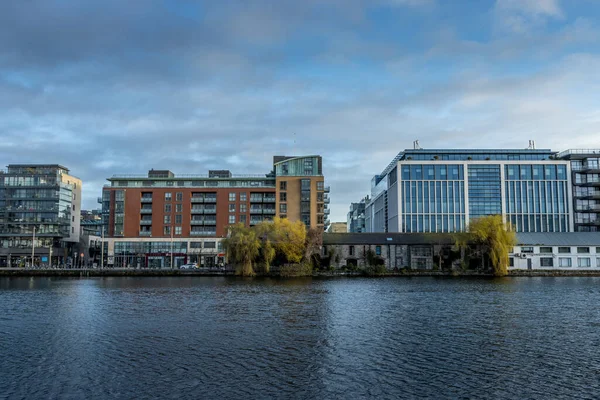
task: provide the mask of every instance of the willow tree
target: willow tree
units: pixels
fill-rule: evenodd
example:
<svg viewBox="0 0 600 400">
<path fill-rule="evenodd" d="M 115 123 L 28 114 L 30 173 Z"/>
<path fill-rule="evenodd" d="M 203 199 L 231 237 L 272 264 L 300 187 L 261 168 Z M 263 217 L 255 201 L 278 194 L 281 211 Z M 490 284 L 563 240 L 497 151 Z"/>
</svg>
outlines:
<svg viewBox="0 0 600 400">
<path fill-rule="evenodd" d="M 305 249 L 306 233 L 306 226 L 300 221 L 292 222 L 288 219 L 275 217 L 272 223 L 272 242 L 277 253 L 281 256 L 289 263 L 299 263 L 303 258 Z"/>
<path fill-rule="evenodd" d="M 509 255 L 510 250 L 517 242 L 515 233 L 510 226 L 504 224 L 500 215 L 491 215 L 475 219 L 469 223 L 469 232 L 472 240 L 477 244 L 481 246 L 490 259 L 495 277 L 508 275 Z"/>
<path fill-rule="evenodd" d="M 254 276 L 255 274 L 252 263 L 259 254 L 260 243 L 253 230 L 244 226 L 244 224 L 239 223 L 229 227 L 227 238 L 222 241 L 229 261 L 237 265 L 236 273 L 243 276 Z"/>
<path fill-rule="evenodd" d="M 274 224 L 270 221 L 264 221 L 256 225 L 255 225 L 253 229 L 256 235 L 260 245 L 259 254 L 259 258 L 262 263 L 264 273 L 270 273 L 270 267 L 276 255 L 276 250 L 273 242 L 275 238 L 274 229 Z"/>
</svg>

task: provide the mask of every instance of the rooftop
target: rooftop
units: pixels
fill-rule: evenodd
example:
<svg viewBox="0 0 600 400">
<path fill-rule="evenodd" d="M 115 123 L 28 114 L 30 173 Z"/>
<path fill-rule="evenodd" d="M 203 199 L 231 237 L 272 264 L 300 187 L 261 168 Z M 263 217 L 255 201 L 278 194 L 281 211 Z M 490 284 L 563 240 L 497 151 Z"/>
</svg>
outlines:
<svg viewBox="0 0 600 400">
<path fill-rule="evenodd" d="M 517 241 L 519 245 L 536 245 L 559 246 L 600 246 L 600 232 L 567 232 L 563 233 L 517 233 Z"/>
</svg>

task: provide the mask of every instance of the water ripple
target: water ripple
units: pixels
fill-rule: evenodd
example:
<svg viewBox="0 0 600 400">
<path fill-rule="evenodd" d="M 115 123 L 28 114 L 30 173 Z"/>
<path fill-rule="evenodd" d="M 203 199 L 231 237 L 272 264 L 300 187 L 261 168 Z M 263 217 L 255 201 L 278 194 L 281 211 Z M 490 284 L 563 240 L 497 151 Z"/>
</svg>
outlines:
<svg viewBox="0 0 600 400">
<path fill-rule="evenodd" d="M 547 399 L 594 399 L 600 392 L 600 318 L 596 305 L 600 302 L 600 278 L 523 278 L 494 280 L 410 279 L 307 279 L 289 280 L 188 277 L 184 278 L 100 278 L 96 279 L 0 278 L 0 397 L 9 399 L 250 398 L 346 399 L 350 398 Z"/>
</svg>

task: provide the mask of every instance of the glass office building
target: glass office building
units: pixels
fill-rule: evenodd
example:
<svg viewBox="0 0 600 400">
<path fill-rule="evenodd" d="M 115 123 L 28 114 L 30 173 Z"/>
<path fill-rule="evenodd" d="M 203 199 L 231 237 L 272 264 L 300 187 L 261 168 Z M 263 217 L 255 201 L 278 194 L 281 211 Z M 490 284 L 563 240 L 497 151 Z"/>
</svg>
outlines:
<svg viewBox="0 0 600 400">
<path fill-rule="evenodd" d="M 366 207 L 366 228 L 368 232 L 456 232 L 465 230 L 470 220 L 489 215 L 501 215 L 505 221 L 511 223 L 517 232 L 567 232 L 573 230 L 569 166 L 568 162 L 558 160 L 550 150 L 406 150 L 399 154 L 381 174 L 372 179 L 372 199 Z"/>
<path fill-rule="evenodd" d="M 81 180 L 69 174 L 69 170 L 61 165 L 14 164 L 8 166 L 6 170 L 0 171 L 0 267 L 14 267 L 34 264 L 41 265 L 51 263 L 53 258 L 55 263 L 66 263 L 73 243 L 79 243 L 81 188 Z"/>
</svg>

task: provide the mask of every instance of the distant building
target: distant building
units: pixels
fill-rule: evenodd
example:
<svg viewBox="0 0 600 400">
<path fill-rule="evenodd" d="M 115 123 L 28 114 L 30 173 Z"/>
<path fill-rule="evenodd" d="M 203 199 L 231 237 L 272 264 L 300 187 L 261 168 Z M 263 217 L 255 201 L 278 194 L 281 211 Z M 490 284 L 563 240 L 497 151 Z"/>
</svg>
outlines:
<svg viewBox="0 0 600 400">
<path fill-rule="evenodd" d="M 345 222 L 332 222 L 329 227 L 328 231 L 326 232 L 333 233 L 346 233 L 347 231 L 347 223 Z"/>
<path fill-rule="evenodd" d="M 572 191 L 574 211 L 574 221 L 575 231 L 582 232 L 600 232 L 600 149 L 570 149 L 557 154 L 559 158 L 570 162 L 572 177 Z"/>
<path fill-rule="evenodd" d="M 366 232 L 453 232 L 465 230 L 470 220 L 487 215 L 500 215 L 519 232 L 569 232 L 574 230 L 573 210 L 571 193 L 571 165 L 568 161 L 560 159 L 550 150 L 539 150 L 532 148 L 519 150 L 481 149 L 417 149 L 401 151 L 380 174 L 373 177 L 371 184 L 371 199 L 366 207 Z"/>
<path fill-rule="evenodd" d="M 212 170 L 206 175 L 175 174 L 167 170 L 150 170 L 146 176 L 116 175 L 108 179 L 111 185 L 104 188 L 101 199 L 105 240 L 106 265 L 122 266 L 161 267 L 170 268 L 172 254 L 174 267 L 189 262 L 210 266 L 224 261 L 224 253 L 221 247 L 221 239 L 226 236 L 229 225 L 239 223 L 252 226 L 276 216 L 294 221 L 301 221 L 308 227 L 323 231 L 328 223 L 329 188 L 325 187 L 321 156 L 274 156 L 272 171 L 266 174 L 236 175 L 227 170 Z"/>
<path fill-rule="evenodd" d="M 367 196 L 357 203 L 351 203 L 349 211 L 347 215 L 347 232 L 352 233 L 362 233 L 366 232 L 365 217 L 365 209 L 366 205 L 369 201 L 369 196 Z"/>
<path fill-rule="evenodd" d="M 81 221 L 101 221 L 102 219 L 102 210 L 100 209 L 96 209 L 94 210 L 81 210 Z"/>
<path fill-rule="evenodd" d="M 34 254 L 34 264 L 67 264 L 73 255 L 73 246 L 79 242 L 80 228 L 81 180 L 69 174 L 69 170 L 61 165 L 12 164 L 4 171 L 0 171 L 0 267 L 16 267 L 31 263 L 32 249 Z"/>
</svg>

